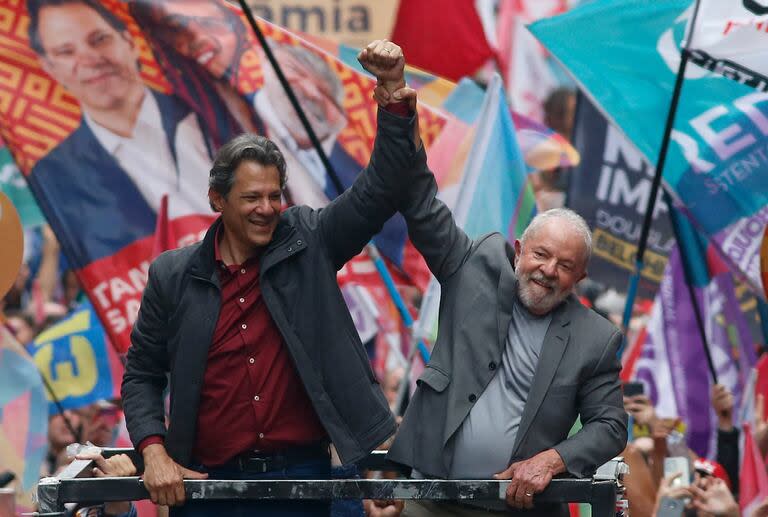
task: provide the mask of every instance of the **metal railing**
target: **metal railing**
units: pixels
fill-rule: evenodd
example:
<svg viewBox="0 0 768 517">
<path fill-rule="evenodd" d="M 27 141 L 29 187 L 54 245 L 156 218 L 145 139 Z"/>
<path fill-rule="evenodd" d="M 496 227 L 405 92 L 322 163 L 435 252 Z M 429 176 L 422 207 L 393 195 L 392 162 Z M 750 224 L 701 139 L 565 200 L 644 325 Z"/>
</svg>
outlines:
<svg viewBox="0 0 768 517">
<path fill-rule="evenodd" d="M 382 499 L 461 501 L 495 501 L 504 500 L 509 481 L 489 480 L 363 479 L 335 479 L 331 480 L 184 480 L 186 497 L 191 500 L 201 499 L 216 500 L 249 499 L 282 500 Z M 106 478 L 91 478 L 93 462 L 89 460 L 75 460 L 57 476 L 42 479 L 38 486 L 39 516 L 64 515 L 64 503 L 96 503 L 147 499 L 149 495 L 140 477 Z M 606 464 L 590 479 L 555 478 L 545 491 L 535 496 L 535 503 L 590 503 L 593 517 L 612 517 L 617 515 L 617 508 L 625 507 L 621 479 L 626 470 L 626 465 L 618 458 Z M 386 451 L 375 451 L 360 467 L 366 469 L 399 471 L 400 467 L 385 460 Z M 132 449 L 105 449 L 102 454 L 106 457 L 121 453 L 129 454 L 138 468 L 142 463 Z"/>
</svg>

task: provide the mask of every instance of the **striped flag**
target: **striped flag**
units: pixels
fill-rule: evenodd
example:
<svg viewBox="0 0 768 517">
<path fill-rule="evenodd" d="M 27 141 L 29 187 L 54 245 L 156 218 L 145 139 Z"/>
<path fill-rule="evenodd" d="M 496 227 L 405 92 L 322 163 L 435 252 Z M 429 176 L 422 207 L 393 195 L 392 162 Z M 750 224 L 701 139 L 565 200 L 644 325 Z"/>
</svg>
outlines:
<svg viewBox="0 0 768 517">
<path fill-rule="evenodd" d="M 48 407 L 42 379 L 33 361 L 4 325 L 0 323 L 0 471 L 11 470 L 21 481 L 23 491 L 31 489 L 38 480 L 41 468 L 47 449 Z"/>
</svg>

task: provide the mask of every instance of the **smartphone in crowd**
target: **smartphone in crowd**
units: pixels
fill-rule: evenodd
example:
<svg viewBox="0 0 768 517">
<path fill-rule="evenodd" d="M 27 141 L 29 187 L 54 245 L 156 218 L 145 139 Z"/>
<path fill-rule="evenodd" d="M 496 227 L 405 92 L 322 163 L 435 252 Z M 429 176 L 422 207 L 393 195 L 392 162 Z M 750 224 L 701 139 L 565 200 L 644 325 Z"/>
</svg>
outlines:
<svg viewBox="0 0 768 517">
<path fill-rule="evenodd" d="M 671 486 L 674 488 L 681 487 L 686 487 L 690 485 L 691 480 L 690 459 L 685 456 L 674 456 L 664 458 L 664 478 L 668 477 L 680 472 L 680 475 L 673 482 Z"/>
<path fill-rule="evenodd" d="M 623 386 L 623 395 L 626 397 L 631 397 L 644 394 L 644 384 L 641 382 L 626 382 Z"/>
</svg>

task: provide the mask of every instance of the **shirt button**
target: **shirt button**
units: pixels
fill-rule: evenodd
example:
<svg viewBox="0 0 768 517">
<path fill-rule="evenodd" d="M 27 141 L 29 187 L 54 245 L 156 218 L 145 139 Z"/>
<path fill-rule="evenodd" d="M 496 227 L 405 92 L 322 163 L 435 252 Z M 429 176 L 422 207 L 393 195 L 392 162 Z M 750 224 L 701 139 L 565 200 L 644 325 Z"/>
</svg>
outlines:
<svg viewBox="0 0 768 517">
<path fill-rule="evenodd" d="M 288 247 L 287 250 L 288 252 L 292 252 L 293 250 L 293 248 L 292 247 Z"/>
<path fill-rule="evenodd" d="M 264 438 L 264 434 L 263 433 L 259 433 L 259 435 L 258 435 L 260 439 L 263 439 Z"/>
<path fill-rule="evenodd" d="M 243 330 L 247 329 L 247 325 L 246 324 L 242 324 L 241 327 Z"/>
<path fill-rule="evenodd" d="M 261 400 L 260 399 L 260 398 L 257 394 L 255 397 L 254 395 L 254 400 L 257 401 Z"/>
<path fill-rule="evenodd" d="M 244 268 L 243 268 L 240 270 L 241 274 L 245 274 L 246 273 L 246 269 Z"/>
<path fill-rule="evenodd" d="M 470 394 L 468 398 L 469 401 L 473 403 L 477 400 L 477 398 L 475 394 Z"/>
<path fill-rule="evenodd" d="M 298 246 L 302 245 L 302 240 L 297 240 L 296 245 Z"/>
<path fill-rule="evenodd" d="M 249 362 L 250 364 L 254 364 L 255 363 L 255 359 L 253 358 L 249 358 Z"/>
<path fill-rule="evenodd" d="M 240 303 L 244 303 L 245 302 L 245 298 L 242 298 L 242 296 L 239 300 Z"/>
<path fill-rule="evenodd" d="M 491 371 L 495 370 L 497 366 L 495 362 L 491 361 L 488 366 Z"/>
</svg>

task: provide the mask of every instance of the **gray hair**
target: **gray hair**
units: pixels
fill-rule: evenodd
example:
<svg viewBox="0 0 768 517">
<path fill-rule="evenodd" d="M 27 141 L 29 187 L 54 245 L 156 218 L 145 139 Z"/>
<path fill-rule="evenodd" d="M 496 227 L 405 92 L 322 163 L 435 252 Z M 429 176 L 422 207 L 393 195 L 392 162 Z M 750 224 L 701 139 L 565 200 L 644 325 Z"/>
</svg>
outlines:
<svg viewBox="0 0 768 517">
<path fill-rule="evenodd" d="M 263 136 L 248 133 L 244 133 L 229 141 L 220 148 L 215 157 L 209 176 L 209 187 L 214 191 L 226 197 L 231 190 L 235 179 L 235 171 L 242 161 L 253 161 L 263 166 L 275 166 L 279 172 L 280 188 L 284 189 L 287 181 L 286 170 L 286 164 L 283 154 L 275 143 Z M 216 209 L 211 204 L 212 209 Z"/>
<path fill-rule="evenodd" d="M 339 108 L 343 110 L 343 104 L 345 92 L 342 81 L 332 68 L 330 64 L 317 54 L 306 48 L 300 45 L 295 45 L 285 42 L 278 42 L 270 38 L 266 38 L 271 49 L 285 51 L 295 59 L 313 75 L 320 78 L 324 84 L 330 85 L 331 89 L 331 98 Z"/>
<path fill-rule="evenodd" d="M 563 220 L 567 223 L 583 237 L 585 250 L 585 265 L 589 262 L 592 251 L 592 238 L 591 231 L 585 219 L 571 209 L 565 208 L 554 208 L 538 214 L 537 214 L 529 224 L 521 236 L 520 241 L 522 246 L 545 222 L 555 219 Z"/>
</svg>

